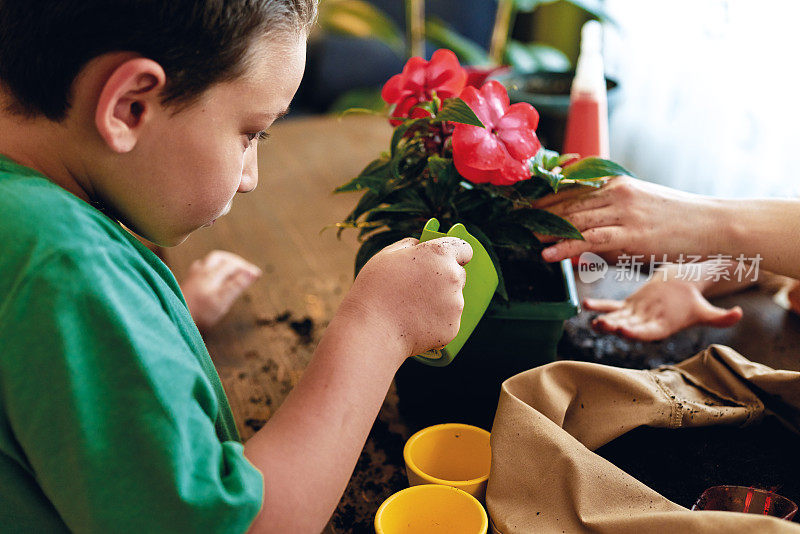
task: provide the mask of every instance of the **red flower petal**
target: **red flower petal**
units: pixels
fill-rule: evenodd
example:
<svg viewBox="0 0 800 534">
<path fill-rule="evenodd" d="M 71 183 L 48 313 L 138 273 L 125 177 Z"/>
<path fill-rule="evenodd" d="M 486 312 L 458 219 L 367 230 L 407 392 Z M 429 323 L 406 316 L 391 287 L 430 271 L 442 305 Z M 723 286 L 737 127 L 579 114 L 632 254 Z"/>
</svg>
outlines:
<svg viewBox="0 0 800 534">
<path fill-rule="evenodd" d="M 489 81 L 482 86 L 480 92 L 486 103 L 486 108 L 489 113 L 489 117 L 492 125 L 496 126 L 500 119 L 505 114 L 509 107 L 509 99 L 506 88 L 497 81 Z"/>
<path fill-rule="evenodd" d="M 494 122 L 488 105 L 481 92 L 474 87 L 466 87 L 460 94 L 459 96 L 473 111 L 487 129 L 490 130 L 494 128 Z"/>
<path fill-rule="evenodd" d="M 456 169 L 462 177 L 474 183 L 489 183 L 494 179 L 498 171 L 494 170 L 482 170 L 474 169 L 454 160 Z"/>
<path fill-rule="evenodd" d="M 500 140 L 487 129 L 469 125 L 457 124 L 452 137 L 454 161 L 460 160 L 466 166 L 476 169 L 486 170 L 499 168 L 504 161 L 506 152 Z"/>
<path fill-rule="evenodd" d="M 433 54 L 426 71 L 426 88 L 429 92 L 435 90 L 440 98 L 449 98 L 458 95 L 465 86 L 467 78 L 467 73 L 460 65 L 456 56 L 453 52 L 447 49 L 439 49 Z"/>
<path fill-rule="evenodd" d="M 499 73 L 504 74 L 511 71 L 511 67 L 507 66 L 483 67 L 473 66 L 463 67 L 467 74 L 467 80 L 466 82 L 467 86 L 472 86 L 478 88 L 483 86 L 488 77 Z"/>
<path fill-rule="evenodd" d="M 409 112 L 413 106 L 419 103 L 419 99 L 415 96 L 411 95 L 399 102 L 395 107 L 391 114 L 391 117 L 398 117 L 405 118 L 409 116 Z M 404 119 L 390 119 L 390 124 L 396 126 L 402 123 Z"/>
<path fill-rule="evenodd" d="M 530 179 L 531 175 L 527 161 L 520 161 L 513 158 L 510 154 L 505 161 L 500 173 L 496 180 L 492 182 L 496 185 L 510 185 L 519 181 Z"/>
<path fill-rule="evenodd" d="M 390 104 L 398 102 L 404 95 L 404 89 L 405 79 L 402 74 L 396 74 L 389 79 L 383 87 L 382 90 L 381 95 L 384 101 Z"/>
<path fill-rule="evenodd" d="M 415 56 L 408 60 L 403 69 L 402 74 L 405 79 L 405 88 L 411 90 L 420 94 L 424 92 L 426 83 L 426 72 L 429 62 L 420 57 Z"/>
<path fill-rule="evenodd" d="M 497 129 L 514 128 L 522 128 L 530 130 L 535 130 L 538 125 L 539 115 L 533 106 L 527 103 L 517 103 L 508 107 L 504 115 L 497 125 Z"/>
<path fill-rule="evenodd" d="M 540 149 L 541 145 L 534 131 L 529 129 L 498 129 L 498 137 L 512 156 L 517 160 L 522 161 L 532 158 Z"/>
</svg>

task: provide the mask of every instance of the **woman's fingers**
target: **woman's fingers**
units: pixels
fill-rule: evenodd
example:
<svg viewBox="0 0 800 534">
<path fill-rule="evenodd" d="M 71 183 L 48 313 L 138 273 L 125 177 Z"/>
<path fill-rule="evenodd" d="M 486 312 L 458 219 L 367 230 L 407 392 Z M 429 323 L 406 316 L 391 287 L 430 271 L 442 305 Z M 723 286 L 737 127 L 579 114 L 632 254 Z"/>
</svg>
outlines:
<svg viewBox="0 0 800 534">
<path fill-rule="evenodd" d="M 592 228 L 582 232 L 584 240 L 569 239 L 561 241 L 543 250 L 542 255 L 543 259 L 548 262 L 556 262 L 571 257 L 578 256 L 584 252 L 589 251 L 600 254 L 604 252 L 621 249 L 619 236 L 622 228 L 614 226 L 604 226 L 606 227 Z"/>
<path fill-rule="evenodd" d="M 583 307 L 589 310 L 601 312 L 605 313 L 619 310 L 625 305 L 625 301 L 606 299 L 587 298 L 583 300 Z"/>
<path fill-rule="evenodd" d="M 731 326 L 739 321 L 743 315 L 743 311 L 741 307 L 735 306 L 729 309 L 720 308 L 712 305 L 706 301 L 700 312 L 699 321 L 700 323 L 720 328 L 723 328 Z"/>
<path fill-rule="evenodd" d="M 635 325 L 621 328 L 618 333 L 628 338 L 643 341 L 655 341 L 663 339 L 667 337 L 673 333 L 664 322 L 657 319 L 652 320 Z"/>
</svg>

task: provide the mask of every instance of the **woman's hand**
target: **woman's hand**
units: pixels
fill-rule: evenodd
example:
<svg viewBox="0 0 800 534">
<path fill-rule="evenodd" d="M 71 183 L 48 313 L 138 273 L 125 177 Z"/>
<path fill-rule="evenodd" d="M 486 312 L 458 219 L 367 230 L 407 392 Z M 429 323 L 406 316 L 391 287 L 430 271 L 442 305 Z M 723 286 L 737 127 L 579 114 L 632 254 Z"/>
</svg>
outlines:
<svg viewBox="0 0 800 534">
<path fill-rule="evenodd" d="M 714 215 L 715 200 L 683 192 L 625 176 L 611 178 L 601 189 L 580 186 L 541 198 L 533 204 L 534 208 L 545 209 L 570 221 L 583 235 L 585 240 L 563 240 L 545 249 L 542 254 L 546 261 L 554 262 L 590 251 L 612 260 L 622 254 L 665 255 L 672 261 L 682 254 L 698 254 L 702 256 L 716 252 L 708 250 L 709 239 L 704 237 L 703 230 L 709 227 Z M 556 240 L 542 236 L 544 242 Z"/>
<path fill-rule="evenodd" d="M 617 334 L 628 338 L 645 341 L 660 340 L 691 326 L 704 325 L 719 327 L 733 326 L 742 316 L 742 309 L 738 306 L 726 310 L 712 305 L 705 298 L 697 286 L 689 282 L 681 280 L 672 280 L 664 281 L 654 278 L 623 301 L 600 299 L 585 299 L 583 304 L 586 309 L 604 312 L 592 321 L 593 328 L 600 332 Z"/>
</svg>

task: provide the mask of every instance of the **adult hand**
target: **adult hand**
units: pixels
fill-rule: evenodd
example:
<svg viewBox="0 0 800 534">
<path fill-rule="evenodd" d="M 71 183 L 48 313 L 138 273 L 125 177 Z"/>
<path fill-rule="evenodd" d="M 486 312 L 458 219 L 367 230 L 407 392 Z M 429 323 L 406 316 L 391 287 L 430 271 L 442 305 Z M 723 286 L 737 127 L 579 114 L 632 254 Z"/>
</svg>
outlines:
<svg viewBox="0 0 800 534">
<path fill-rule="evenodd" d="M 604 312 L 593 320 L 592 327 L 599 332 L 617 334 L 628 338 L 645 341 L 660 340 L 691 326 L 698 325 L 707 325 L 721 328 L 731 326 L 740 320 L 743 312 L 739 305 L 727 310 L 714 306 L 708 302 L 697 285 L 691 282 L 679 279 L 663 281 L 656 276 L 624 300 L 585 299 L 583 304 L 586 309 Z"/>
<path fill-rule="evenodd" d="M 660 260 L 665 253 L 671 261 L 683 254 L 709 255 L 708 242 L 702 231 L 715 203 L 712 199 L 675 190 L 626 176 L 613 177 L 601 188 L 578 186 L 541 198 L 534 203 L 533 207 L 547 210 L 568 220 L 583 234 L 585 240 L 563 240 L 545 249 L 542 254 L 545 261 L 554 262 L 590 251 L 612 260 L 622 254 L 657 255 Z M 552 242 L 557 239 L 542 236 L 543 241 Z"/>
</svg>

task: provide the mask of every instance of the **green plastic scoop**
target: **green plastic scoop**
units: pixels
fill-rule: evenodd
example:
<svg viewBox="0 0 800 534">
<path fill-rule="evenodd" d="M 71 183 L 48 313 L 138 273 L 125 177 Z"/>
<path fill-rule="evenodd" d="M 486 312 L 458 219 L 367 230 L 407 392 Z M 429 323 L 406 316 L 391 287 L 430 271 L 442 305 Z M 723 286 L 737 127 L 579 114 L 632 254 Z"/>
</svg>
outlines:
<svg viewBox="0 0 800 534">
<path fill-rule="evenodd" d="M 477 239 L 468 233 L 464 225 L 460 223 L 453 225 L 446 234 L 438 232 L 440 224 L 436 218 L 432 218 L 426 223 L 420 238 L 420 242 L 448 236 L 462 239 L 472 246 L 473 258 L 465 265 L 466 277 L 466 283 L 463 289 L 464 303 L 460 326 L 457 336 L 442 349 L 435 349 L 413 357 L 423 363 L 433 366 L 442 367 L 450 364 L 472 333 L 488 307 L 498 284 L 498 276 L 491 259 L 486 250 Z"/>
</svg>

